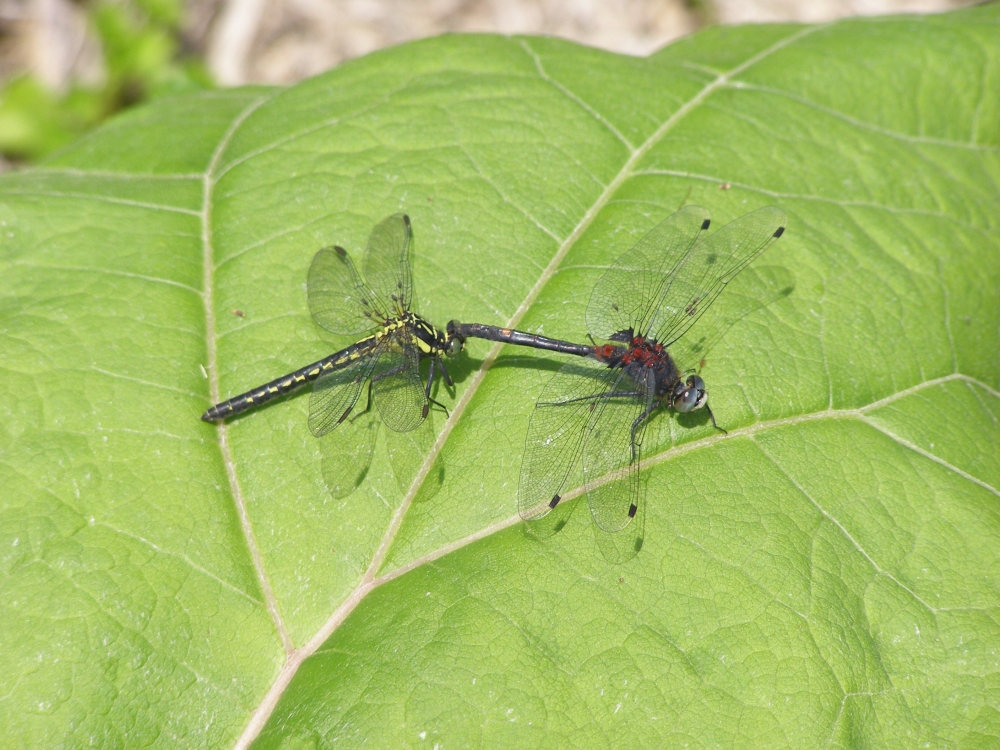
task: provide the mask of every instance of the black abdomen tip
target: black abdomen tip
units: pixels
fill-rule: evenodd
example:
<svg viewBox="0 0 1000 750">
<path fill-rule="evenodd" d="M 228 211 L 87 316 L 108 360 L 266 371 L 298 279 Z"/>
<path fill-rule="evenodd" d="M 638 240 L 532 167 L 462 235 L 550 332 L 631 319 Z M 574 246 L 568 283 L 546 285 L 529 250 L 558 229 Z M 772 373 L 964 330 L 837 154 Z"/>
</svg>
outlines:
<svg viewBox="0 0 1000 750">
<path fill-rule="evenodd" d="M 215 419 L 212 408 L 204 412 L 201 416 L 201 420 L 205 422 L 214 423 Z"/>
</svg>

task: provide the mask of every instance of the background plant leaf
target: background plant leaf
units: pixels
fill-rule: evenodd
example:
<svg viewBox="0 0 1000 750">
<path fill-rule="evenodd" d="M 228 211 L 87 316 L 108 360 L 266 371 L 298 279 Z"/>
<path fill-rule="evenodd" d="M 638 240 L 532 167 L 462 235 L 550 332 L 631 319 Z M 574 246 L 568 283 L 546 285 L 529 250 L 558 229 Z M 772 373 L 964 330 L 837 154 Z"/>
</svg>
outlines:
<svg viewBox="0 0 1000 750">
<path fill-rule="evenodd" d="M 292 88 L 201 93 L 166 99 L 116 119 L 39 168 L 0 179 L 2 387 L 0 398 L 0 734 L 26 746 L 310 746 L 371 745 L 844 747 L 993 746 L 1000 731 L 1000 456 L 1000 256 L 997 233 L 1000 168 L 1000 12 L 992 5 L 938 17 L 857 20 L 816 27 L 771 26 L 711 29 L 644 59 L 626 58 L 551 39 L 450 36 L 375 53 Z M 703 370 L 725 438 L 698 415 L 659 415 L 645 476 L 649 486 L 643 551 L 619 566 L 601 556 L 589 516 L 566 505 L 564 528 L 537 535 L 516 520 L 516 488 L 527 415 L 560 359 L 475 343 L 449 365 L 457 386 L 420 436 L 376 435 L 374 459 L 355 492 L 345 494 L 328 467 L 351 450 L 312 439 L 306 426 L 307 398 L 289 398 L 216 429 L 197 420 L 205 406 L 323 356 L 344 341 L 325 339 L 306 314 L 304 275 L 315 249 L 336 242 L 358 255 L 374 222 L 402 210 L 414 220 L 417 309 L 439 326 L 456 317 L 581 339 L 588 292 L 609 262 L 685 201 L 709 207 L 717 226 L 762 205 L 781 205 L 790 228 L 760 263 L 786 268 L 795 290 L 741 317 L 709 352 Z"/>
</svg>

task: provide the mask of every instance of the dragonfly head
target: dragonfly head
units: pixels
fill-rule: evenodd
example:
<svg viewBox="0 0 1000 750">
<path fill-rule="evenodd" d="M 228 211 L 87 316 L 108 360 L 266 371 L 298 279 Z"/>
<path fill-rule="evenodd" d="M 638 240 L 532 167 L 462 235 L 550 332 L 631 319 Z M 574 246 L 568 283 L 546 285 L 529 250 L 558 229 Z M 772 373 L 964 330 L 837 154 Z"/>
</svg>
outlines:
<svg viewBox="0 0 1000 750">
<path fill-rule="evenodd" d="M 460 324 L 458 320 L 452 320 L 448 322 L 446 329 L 447 331 L 448 346 L 450 347 L 449 356 L 453 356 L 463 350 L 465 338 L 460 331 Z"/>
<path fill-rule="evenodd" d="M 683 382 L 678 382 L 672 393 L 672 406 L 677 412 L 685 413 L 701 409 L 707 404 L 708 394 L 704 381 L 698 375 L 691 375 Z"/>
<path fill-rule="evenodd" d="M 448 357 L 452 357 L 460 353 L 464 347 L 464 339 L 457 332 L 454 327 L 455 320 L 448 323 L 447 332 L 444 336 L 443 350 Z"/>
</svg>

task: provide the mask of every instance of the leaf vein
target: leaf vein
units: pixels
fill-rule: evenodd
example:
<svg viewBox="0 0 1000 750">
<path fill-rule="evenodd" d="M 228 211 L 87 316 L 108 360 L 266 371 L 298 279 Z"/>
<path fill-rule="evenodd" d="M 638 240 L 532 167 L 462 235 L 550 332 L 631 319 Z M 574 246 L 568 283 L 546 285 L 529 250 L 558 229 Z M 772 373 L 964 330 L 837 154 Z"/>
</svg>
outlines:
<svg viewBox="0 0 1000 750">
<path fill-rule="evenodd" d="M 184 553 L 165 549 L 139 535 L 128 532 L 103 521 L 97 521 L 95 525 L 101 526 L 113 532 L 142 543 L 159 554 L 177 558 L 185 563 L 194 571 L 200 573 L 258 606 L 266 609 L 266 603 L 197 564 Z"/>
<path fill-rule="evenodd" d="M 67 271 L 78 273 L 89 273 L 135 279 L 160 284 L 170 285 L 201 296 L 201 290 L 178 281 L 129 272 L 116 270 L 76 266 L 54 265 L 30 263 L 18 260 L 10 265 L 48 270 Z"/>
<path fill-rule="evenodd" d="M 877 421 L 862 417 L 862 421 L 904 447 L 940 465 L 961 477 L 985 489 L 1000 498 L 1000 490 L 954 465 L 898 435 L 881 425 Z"/>
<path fill-rule="evenodd" d="M 613 124 L 589 104 L 563 84 L 550 76 L 545 69 L 540 57 L 525 39 L 518 39 L 519 43 L 522 48 L 532 59 L 540 77 L 580 107 L 602 125 L 622 143 L 630 153 L 634 153 L 636 148 Z"/>
<path fill-rule="evenodd" d="M 933 614 L 937 614 L 936 609 L 926 602 L 915 592 L 891 573 L 880 566 L 875 560 L 853 536 L 840 521 L 824 508 L 811 495 L 792 475 L 786 468 L 782 465 L 757 441 L 751 438 L 761 453 L 799 492 L 825 519 L 837 527 L 843 537 L 848 540 L 876 572 L 891 581 L 908 594 L 913 599 Z"/>
<path fill-rule="evenodd" d="M 272 93 L 255 99 L 236 116 L 214 151 L 203 177 L 203 205 L 201 213 L 203 261 L 203 295 L 206 323 L 208 365 L 210 397 L 213 402 L 217 402 L 219 397 L 213 286 L 214 282 L 214 259 L 211 223 L 210 219 L 214 187 L 217 181 L 215 173 L 226 148 L 240 127 L 253 113 L 276 95 Z M 219 445 L 237 512 L 250 557 L 270 615 L 276 631 L 287 655 L 295 651 L 291 636 L 283 620 L 258 546 L 237 475 L 228 439 L 228 432 L 225 423 L 220 423 L 217 427 Z"/>
<path fill-rule="evenodd" d="M 999 147 L 976 144 L 974 140 L 970 143 L 926 136 L 915 136 L 885 128 L 859 119 L 833 108 L 822 105 L 809 99 L 781 89 L 755 84 L 742 83 L 737 87 L 742 90 L 752 90 L 783 97 L 834 117 L 859 128 L 884 135 L 891 138 L 909 143 L 934 145 L 952 148 L 1000 153 Z"/>
<path fill-rule="evenodd" d="M 650 169 L 635 173 L 641 175 L 660 175 L 678 177 L 709 182 L 716 184 L 728 184 L 732 187 L 742 189 L 775 198 L 821 202 L 846 208 L 854 207 L 880 210 L 891 214 L 924 216 L 946 220 L 958 226 L 983 234 L 992 239 L 993 231 L 960 220 L 946 213 L 917 209 L 902 208 L 864 201 L 840 200 L 817 195 L 794 193 L 786 193 L 735 181 L 681 170 Z"/>
<path fill-rule="evenodd" d="M 62 191 L 5 190 L 4 195 L 14 195 L 40 197 L 69 198 L 88 200 L 144 209 L 154 211 L 160 211 L 190 215 L 196 217 L 200 216 L 200 211 L 172 206 L 161 205 L 102 195 Z"/>
</svg>

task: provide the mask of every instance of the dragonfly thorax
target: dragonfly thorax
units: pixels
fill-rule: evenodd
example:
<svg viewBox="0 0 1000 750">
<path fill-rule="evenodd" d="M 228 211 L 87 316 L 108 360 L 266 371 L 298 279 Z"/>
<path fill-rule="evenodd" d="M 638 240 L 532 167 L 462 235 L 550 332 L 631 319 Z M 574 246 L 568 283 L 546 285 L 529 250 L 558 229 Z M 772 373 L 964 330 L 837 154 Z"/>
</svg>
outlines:
<svg viewBox="0 0 1000 750">
<path fill-rule="evenodd" d="M 453 356 L 459 353 L 463 347 L 463 340 L 435 327 L 413 312 L 406 312 L 399 318 L 412 333 L 414 342 L 425 356 Z"/>
<path fill-rule="evenodd" d="M 657 402 L 665 400 L 675 410 L 682 413 L 696 410 L 705 406 L 708 396 L 704 381 L 699 376 L 691 376 L 684 380 L 676 365 L 665 348 L 654 339 L 636 335 L 631 331 L 622 331 L 613 335 L 610 340 L 626 342 L 624 345 L 606 344 L 594 347 L 594 357 L 613 369 L 623 369 L 640 391 Z"/>
</svg>

